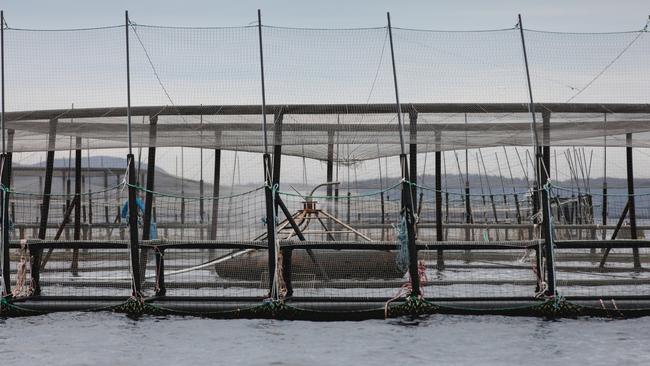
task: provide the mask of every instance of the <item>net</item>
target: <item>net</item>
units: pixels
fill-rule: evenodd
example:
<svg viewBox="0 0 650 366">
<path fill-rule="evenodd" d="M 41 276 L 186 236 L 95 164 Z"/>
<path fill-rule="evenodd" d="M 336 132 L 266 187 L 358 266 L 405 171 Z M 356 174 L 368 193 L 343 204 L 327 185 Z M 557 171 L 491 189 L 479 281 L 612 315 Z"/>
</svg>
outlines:
<svg viewBox="0 0 650 366">
<path fill-rule="evenodd" d="M 17 301 L 76 302 L 79 309 L 130 298 L 183 312 L 242 314 L 242 305 L 263 306 L 264 316 L 275 316 L 287 303 L 296 310 L 388 312 L 406 305 L 422 309 L 501 310 L 512 305 L 534 307 L 549 301 L 558 312 L 564 299 L 592 306 L 602 299 L 650 301 L 650 279 L 646 278 L 649 175 L 642 168 L 647 156 L 650 111 L 646 99 L 649 42 L 646 30 L 596 34 L 555 33 L 515 28 L 485 31 L 453 32 L 392 28 L 383 27 L 359 29 L 306 29 L 266 26 L 224 27 L 169 27 L 131 23 L 126 26 L 54 31 L 4 28 L 7 145 L 12 161 L 3 160 L 3 203 L 7 206 L 8 277 Z M 525 35 L 535 113 L 531 115 L 521 35 Z M 266 110 L 261 110 L 260 45 L 264 55 Z M 130 67 L 130 109 L 126 108 L 126 62 Z M 395 104 L 395 82 L 403 102 L 400 115 Z M 129 213 L 129 191 L 134 192 L 135 213 Z M 125 59 L 125 32 L 130 39 L 130 58 Z M 127 148 L 133 152 L 131 167 L 123 158 Z M 137 215 L 137 226 L 129 227 L 129 215 Z M 268 122 L 264 137 L 263 114 Z"/>
</svg>

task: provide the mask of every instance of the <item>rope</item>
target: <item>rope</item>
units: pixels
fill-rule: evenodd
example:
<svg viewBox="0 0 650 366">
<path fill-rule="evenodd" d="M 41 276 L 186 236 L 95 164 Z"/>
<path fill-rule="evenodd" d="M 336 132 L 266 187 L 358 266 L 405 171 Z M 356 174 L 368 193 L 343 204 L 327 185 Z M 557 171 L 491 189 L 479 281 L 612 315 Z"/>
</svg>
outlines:
<svg viewBox="0 0 650 366">
<path fill-rule="evenodd" d="M 152 190 L 146 188 L 136 184 L 132 185 L 125 182 L 126 186 L 132 187 L 131 186 L 140 191 L 163 197 L 174 198 L 178 198 L 188 200 L 218 200 L 229 199 L 239 197 L 256 192 L 265 188 L 265 186 L 261 186 L 250 190 L 245 192 L 230 195 L 226 196 L 192 196 L 178 195 L 169 193 L 165 193 Z"/>
<path fill-rule="evenodd" d="M 27 242 L 24 238 L 20 242 L 20 260 L 17 267 L 16 281 L 16 285 L 12 290 L 12 294 L 14 298 L 19 298 L 31 296 L 32 290 L 30 286 L 26 286 L 27 280 L 27 274 L 26 276 L 27 268 Z M 31 271 L 30 274 L 30 278 L 29 282 L 31 283 Z"/>
<path fill-rule="evenodd" d="M 410 262 L 409 256 L 408 245 L 408 237 L 406 223 L 406 219 L 403 215 L 398 225 L 392 225 L 395 230 L 396 234 L 399 244 L 399 250 L 395 258 L 395 262 L 397 267 L 401 272 L 405 272 L 408 270 Z"/>
<path fill-rule="evenodd" d="M 385 189 L 352 196 L 340 197 L 338 199 L 353 199 L 379 195 L 394 189 L 400 186 L 403 181 L 399 181 L 399 182 Z M 282 195 L 296 197 L 305 198 L 305 196 L 295 193 L 280 191 L 278 189 L 277 193 Z M 307 196 L 307 198 L 326 199 L 330 199 L 334 196 L 323 196 L 315 195 L 313 196 Z"/>
<path fill-rule="evenodd" d="M 278 237 L 276 203 L 276 198 L 279 188 L 277 183 L 271 187 L 272 201 L 273 217 L 266 220 L 273 220 L 274 236 L 275 258 L 275 273 L 273 273 L 273 279 L 270 297 L 272 301 L 276 301 L 285 297 L 288 291 L 283 277 L 282 268 L 282 255 L 280 249 L 280 242 Z"/>
</svg>

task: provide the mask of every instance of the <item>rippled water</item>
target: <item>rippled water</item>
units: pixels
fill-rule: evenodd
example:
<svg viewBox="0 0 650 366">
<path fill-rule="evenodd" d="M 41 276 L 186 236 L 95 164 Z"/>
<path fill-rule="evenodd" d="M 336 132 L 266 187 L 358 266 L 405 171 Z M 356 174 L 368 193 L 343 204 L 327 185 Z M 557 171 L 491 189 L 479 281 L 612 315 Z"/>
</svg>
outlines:
<svg viewBox="0 0 650 366">
<path fill-rule="evenodd" d="M 259 320 L 217 320 L 177 317 L 147 317 L 135 321 L 119 314 L 104 313 L 63 313 L 27 318 L 0 319 L 0 349 L 3 365 L 196 365 L 205 364 L 252 365 L 315 365 L 380 364 L 501 365 L 546 364 L 569 365 L 650 365 L 650 318 L 623 320 L 587 319 L 551 321 L 534 318 L 519 318 L 488 316 L 434 316 L 418 321 L 398 320 L 351 322 L 311 322 Z"/>
</svg>

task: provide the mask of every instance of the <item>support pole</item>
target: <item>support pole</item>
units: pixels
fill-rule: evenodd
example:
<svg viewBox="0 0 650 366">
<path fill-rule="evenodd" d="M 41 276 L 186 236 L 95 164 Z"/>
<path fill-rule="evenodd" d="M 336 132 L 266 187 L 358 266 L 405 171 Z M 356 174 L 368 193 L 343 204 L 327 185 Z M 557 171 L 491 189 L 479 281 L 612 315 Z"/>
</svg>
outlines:
<svg viewBox="0 0 650 366">
<path fill-rule="evenodd" d="M 272 182 L 273 186 L 279 185 L 280 181 L 281 167 L 282 137 L 283 115 L 282 113 L 276 113 L 274 116 L 274 145 L 273 149 Z M 277 201 L 275 211 L 277 212 Z"/>
<path fill-rule="evenodd" d="M 272 187 L 279 187 L 281 174 L 282 138 L 283 114 L 279 112 L 274 115 L 274 138 Z M 282 258 L 282 277 L 287 290 L 286 297 L 292 296 L 293 292 L 292 283 L 292 248 L 281 248 Z M 280 201 L 278 192 L 276 191 L 274 199 L 274 223 L 278 218 L 278 205 Z"/>
<path fill-rule="evenodd" d="M 545 109 L 542 113 L 542 136 L 543 140 L 542 151 L 542 160 L 543 164 L 540 169 L 541 180 L 542 182 L 542 187 L 547 183 L 550 177 L 551 167 L 551 157 L 550 150 L 551 146 L 550 135 L 550 124 L 551 112 Z"/>
<path fill-rule="evenodd" d="M 328 134 L 327 160 L 326 175 L 326 182 L 334 182 L 334 166 L 333 162 L 334 158 L 334 131 L 330 131 Z M 326 193 L 327 197 L 332 197 L 333 193 L 333 185 L 329 184 L 326 187 Z"/>
<path fill-rule="evenodd" d="M 5 134 L 5 65 L 4 61 L 5 57 L 4 38 L 4 31 L 5 27 L 4 12 L 0 10 L 0 79 L 1 99 L 0 122 L 0 126 L 2 134 L 2 154 L 5 154 L 7 151 L 6 147 Z"/>
<path fill-rule="evenodd" d="M 410 170 L 410 175 L 409 179 L 411 183 L 411 199 L 413 203 L 413 208 L 414 212 L 418 212 L 418 206 L 415 197 L 417 197 L 417 177 L 418 173 L 417 168 L 417 123 L 418 113 L 412 109 L 409 113 L 410 130 L 409 133 L 410 140 L 409 149 L 409 154 L 410 162 L 409 166 Z"/>
<path fill-rule="evenodd" d="M 139 257 L 138 220 L 138 211 L 136 201 L 137 193 L 136 188 L 137 180 L 135 168 L 134 154 L 127 154 L 128 168 L 128 211 L 129 215 L 128 215 L 130 246 L 129 244 L 132 276 L 132 295 L 139 298 L 142 294 L 141 289 Z"/>
<path fill-rule="evenodd" d="M 2 155 L 2 171 L 1 182 L 4 188 L 2 191 L 2 200 L 0 201 L 2 206 L 2 242 L 3 246 L 2 251 L 3 256 L 2 267 L 2 273 L 4 284 L 4 293 L 0 295 L 4 296 L 11 293 L 10 260 L 10 233 L 9 210 L 9 192 L 11 179 L 12 163 L 12 152 L 7 152 Z"/>
<path fill-rule="evenodd" d="M 532 119 L 531 129 L 534 149 L 536 154 L 535 165 L 536 182 L 538 187 L 542 192 L 540 206 L 542 213 L 543 221 L 542 223 L 545 243 L 545 247 L 547 283 L 548 288 L 546 294 L 549 296 L 556 296 L 556 291 L 554 257 L 554 247 L 552 235 L 550 205 L 548 188 L 546 186 L 547 178 L 546 169 L 543 168 L 545 163 L 543 150 L 539 145 L 539 141 L 536 128 L 536 115 L 531 82 L 522 20 L 520 13 L 518 16 L 518 24 L 520 32 L 529 96 L 529 109 Z M 550 152 L 548 156 L 550 163 Z M 548 118 L 550 119 L 550 113 Z"/>
<path fill-rule="evenodd" d="M 437 133 L 435 137 L 436 141 L 435 162 L 435 194 L 436 216 L 436 241 L 440 242 L 443 241 L 443 230 L 442 223 L 443 219 L 442 212 L 442 156 L 440 142 L 441 138 L 440 133 Z M 437 250 L 437 260 L 436 267 L 439 271 L 444 269 L 444 259 L 442 250 Z"/>
<path fill-rule="evenodd" d="M 73 239 L 78 242 L 81 238 L 81 203 L 82 175 L 81 163 L 82 159 L 81 142 L 81 137 L 76 137 L 75 164 L 75 187 L 74 198 L 77 203 L 74 210 L 74 228 Z M 75 248 L 73 251 L 73 255 L 71 268 L 73 277 L 74 276 L 78 275 L 79 248 Z"/>
<path fill-rule="evenodd" d="M 466 172 L 465 188 L 464 186 L 465 194 L 464 193 L 465 201 L 465 223 L 469 225 L 467 227 L 465 230 L 465 240 L 468 241 L 472 240 L 473 232 L 470 228 L 469 224 L 473 223 L 473 217 L 471 207 L 471 200 L 470 189 L 468 175 Z"/>
<path fill-rule="evenodd" d="M 626 155 L 627 177 L 628 203 L 628 212 L 630 223 L 630 239 L 637 239 L 637 227 L 635 206 L 634 185 L 633 158 L 632 135 L 633 134 L 629 133 L 626 136 Z M 641 265 L 638 246 L 633 249 L 633 255 L 634 269 L 636 270 L 641 269 Z"/>
<path fill-rule="evenodd" d="M 147 171 L 145 201 L 145 205 L 143 215 L 143 224 L 142 241 L 151 240 L 152 213 L 153 207 L 153 191 L 155 188 L 155 175 L 156 153 L 157 125 L 158 115 L 153 115 L 149 117 L 149 142 L 147 164 Z M 148 248 L 142 248 L 140 255 L 140 268 L 141 277 L 144 281 L 146 277 L 146 270 L 148 259 Z M 161 258 L 157 258 L 162 255 L 162 251 L 156 251 L 156 267 L 161 263 Z M 157 268 L 157 272 L 161 269 Z M 158 293 L 157 293 L 157 295 L 163 295 Z"/>
<path fill-rule="evenodd" d="M 7 156 L 7 152 L 5 144 L 5 89 L 4 60 L 5 56 L 4 41 L 4 31 L 5 25 L 4 16 L 4 12 L 0 10 L 0 75 L 1 93 L 0 126 L 2 134 L 2 179 L 5 175 L 5 172 L 10 165 L 11 158 Z M 8 202 L 8 193 L 3 193 L 1 201 L 3 208 L 3 228 L 2 245 L 2 267 L 3 285 L 1 296 L 3 297 L 11 292 L 10 269 L 10 248 L 8 237 L 5 233 L 8 233 L 8 216 L 7 212 Z M 9 185 L 9 181 L 7 179 L 6 184 L 3 178 L 2 183 L 7 189 Z"/>
<path fill-rule="evenodd" d="M 130 244 L 129 244 L 132 278 L 132 296 L 139 298 L 142 296 L 140 278 L 138 229 L 137 225 L 138 219 L 136 200 L 137 193 L 136 190 L 137 178 L 135 168 L 134 156 L 132 152 L 131 111 L 130 84 L 130 67 L 129 44 L 129 27 L 130 23 L 128 13 L 126 10 L 125 15 L 125 36 L 126 48 L 127 104 L 128 150 L 127 158 L 128 170 L 128 201 Z"/>
<path fill-rule="evenodd" d="M 607 171 L 607 115 L 605 112 L 604 116 L 604 135 L 603 158 L 603 173 L 602 196 L 602 224 L 603 228 L 602 233 L 602 240 L 606 240 L 607 231 L 606 227 L 608 219 L 608 202 Z"/>
<path fill-rule="evenodd" d="M 408 162 L 405 151 L 404 130 L 402 119 L 402 112 L 399 97 L 399 88 L 398 88 L 394 49 L 390 13 L 387 13 L 387 23 L 389 36 L 393 76 L 396 101 L 396 110 L 399 127 L 400 147 L 401 148 L 400 161 L 402 173 L 402 213 L 406 220 L 408 241 L 409 263 L 409 273 L 412 290 L 411 296 L 421 296 L 418 266 L 418 255 L 415 241 L 416 239 L 415 229 L 414 206 L 411 191 L 411 187 L 407 181 L 410 177 Z"/>
<path fill-rule="evenodd" d="M 217 234 L 218 213 L 219 205 L 220 183 L 220 173 L 221 153 L 221 149 L 218 148 L 214 150 L 214 174 L 213 191 L 212 210 L 210 232 L 210 240 L 216 240 Z"/>
<path fill-rule="evenodd" d="M 261 88 L 262 103 L 261 108 L 264 146 L 263 163 L 265 188 L 266 208 L 267 239 L 268 247 L 268 262 L 269 284 L 269 295 L 274 300 L 279 300 L 279 293 L 275 290 L 274 285 L 276 277 L 276 263 L 277 259 L 275 229 L 275 209 L 272 184 L 273 184 L 273 169 L 268 149 L 265 86 L 262 31 L 261 18 L 261 12 L 258 8 L 258 32 L 259 46 L 260 66 Z"/>
<path fill-rule="evenodd" d="M 199 167 L 200 171 L 199 190 L 199 220 L 200 218 L 199 236 L 200 240 L 204 240 L 204 229 L 203 225 L 205 221 L 205 204 L 204 197 L 205 191 L 203 175 L 203 149 L 202 146 L 199 150 L 200 156 Z M 203 141 L 203 115 L 202 111 L 200 116 L 201 132 L 201 141 Z"/>
<path fill-rule="evenodd" d="M 333 162 L 334 158 L 334 132 L 330 131 L 328 134 L 327 161 L 326 174 L 326 182 L 334 182 L 334 166 Z M 329 184 L 326 187 L 326 193 L 328 204 L 328 210 L 331 209 L 331 204 L 333 193 L 333 185 Z M 328 218 L 327 223 L 327 231 L 332 231 L 332 220 Z M 381 193 L 382 197 L 381 201 L 383 206 L 383 193 Z M 383 228 L 382 231 L 383 234 Z"/>
<path fill-rule="evenodd" d="M 276 296 L 279 295 L 274 293 L 273 289 L 274 279 L 276 272 L 276 256 L 275 245 L 276 241 L 275 232 L 275 223 L 274 200 L 272 188 L 271 159 L 269 154 L 265 153 L 263 156 L 264 169 L 265 175 L 265 193 L 266 215 L 267 232 L 268 254 L 269 291 L 270 290 L 271 297 L 277 300 Z"/>
<path fill-rule="evenodd" d="M 49 215 L 50 201 L 52 191 L 52 187 L 55 153 L 56 131 L 58 120 L 53 118 L 49 123 L 48 142 L 48 150 L 46 158 L 45 175 L 42 204 L 41 205 L 40 221 L 38 235 L 38 239 L 45 240 L 46 236 Z M 41 260 L 43 249 L 39 247 L 32 249 L 30 246 L 30 255 L 32 258 L 32 273 L 33 295 L 37 296 L 41 294 L 40 279 L 40 274 Z"/>
</svg>

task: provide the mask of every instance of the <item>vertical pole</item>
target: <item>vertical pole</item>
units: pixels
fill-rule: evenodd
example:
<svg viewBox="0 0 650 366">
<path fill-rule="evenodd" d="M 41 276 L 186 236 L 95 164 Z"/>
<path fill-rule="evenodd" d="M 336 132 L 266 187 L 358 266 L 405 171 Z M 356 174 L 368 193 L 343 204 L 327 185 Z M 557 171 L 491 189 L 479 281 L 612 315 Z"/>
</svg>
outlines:
<svg viewBox="0 0 650 366">
<path fill-rule="evenodd" d="M 158 115 L 153 115 L 149 117 L 149 142 L 147 163 L 145 203 L 144 207 L 142 237 L 142 241 L 150 240 L 152 235 L 151 230 L 153 219 L 152 221 L 153 199 L 154 201 L 153 192 L 155 188 L 155 175 L 156 153 L 157 131 L 157 125 Z M 143 247 L 140 253 L 140 272 L 143 282 L 146 277 L 146 270 L 148 259 L 148 254 L 149 250 Z M 162 260 L 162 251 L 156 251 L 156 270 L 158 274 L 157 279 L 162 276 L 159 266 Z"/>
<path fill-rule="evenodd" d="M 220 174 L 221 152 L 220 147 L 214 150 L 215 154 L 214 159 L 214 172 L 213 193 L 212 212 L 211 219 L 210 236 L 210 240 L 216 240 L 217 232 L 218 212 L 219 202 Z M 221 139 L 217 139 L 218 142 Z"/>
<path fill-rule="evenodd" d="M 405 151 L 405 147 L 401 105 L 400 103 L 395 60 L 390 13 L 387 13 L 387 21 L 390 45 L 393 77 L 396 101 L 396 111 L 398 119 L 401 155 L 400 153 L 400 159 L 403 183 L 402 184 L 402 210 L 406 221 L 408 241 L 409 263 L 409 274 L 412 287 L 411 296 L 417 296 L 421 295 L 418 268 L 418 258 L 416 244 L 414 209 L 413 201 L 411 191 L 411 187 L 407 181 L 410 177 L 408 162 Z"/>
<path fill-rule="evenodd" d="M 442 157 L 440 142 L 441 138 L 441 133 L 437 132 L 435 137 L 436 141 L 435 162 L 435 194 L 436 216 L 436 241 L 441 242 L 443 241 L 442 212 Z M 438 270 L 444 269 L 444 259 L 442 250 L 437 250 L 437 261 L 436 266 Z"/>
<path fill-rule="evenodd" d="M 267 132 L 266 109 L 265 84 L 264 72 L 263 49 L 261 18 L 261 12 L 258 8 L 258 33 L 259 45 L 260 65 L 261 87 L 262 103 L 261 108 L 264 146 L 263 163 L 265 188 L 267 232 L 268 254 L 268 263 L 269 283 L 270 297 L 277 301 L 279 294 L 274 289 L 274 285 L 276 277 L 276 265 L 277 257 L 275 248 L 276 244 L 275 229 L 275 210 L 272 184 L 273 178 L 271 160 L 268 150 L 268 139 Z"/>
<path fill-rule="evenodd" d="M 472 238 L 473 230 L 469 227 L 473 220 L 471 206 L 471 200 L 470 189 L 468 175 L 466 172 L 465 188 L 464 186 L 465 196 L 465 221 L 466 225 L 465 234 L 465 240 L 469 242 Z"/>
<path fill-rule="evenodd" d="M 68 168 L 65 191 L 66 197 L 64 211 L 64 216 L 72 203 L 70 199 L 71 193 L 71 177 L 72 173 Z M 68 227 L 66 227 L 65 234 L 65 240 L 70 240 L 70 231 Z M 70 166 L 70 157 L 69 159 L 69 168 Z"/>
<path fill-rule="evenodd" d="M 5 88 L 4 65 L 4 58 L 5 54 L 4 49 L 4 28 L 5 23 L 4 18 L 4 12 L 0 10 L 0 81 L 1 97 L 0 122 L 2 133 L 2 155 L 3 173 L 6 166 L 5 128 Z M 0 295 L 0 296 L 4 296 L 10 292 L 10 277 L 9 242 L 4 240 L 4 234 L 3 234 L 2 241 L 2 273 L 4 286 Z M 8 225 L 4 226 L 5 221 L 3 218 L 3 233 L 8 231 Z M 3 194 L 2 205 L 6 205 L 5 200 L 8 196 Z"/>
<path fill-rule="evenodd" d="M 49 121 L 48 144 L 48 149 L 46 158 L 45 175 L 40 217 L 40 221 L 38 235 L 38 239 L 45 240 L 46 236 L 49 215 L 50 201 L 52 189 L 53 174 L 54 166 L 55 150 L 57 119 L 53 119 Z M 33 294 L 37 296 L 41 294 L 40 279 L 40 275 L 41 259 L 43 248 L 30 248 L 30 256 L 33 258 L 32 263 L 32 272 Z"/>
<path fill-rule="evenodd" d="M 542 215 L 543 219 L 542 226 L 544 234 L 546 263 L 547 285 L 548 286 L 547 295 L 552 296 L 556 296 L 556 291 L 553 242 L 551 224 L 549 193 L 546 185 L 546 181 L 542 181 L 542 171 L 545 171 L 543 164 L 545 163 L 543 151 L 539 144 L 536 127 L 536 115 L 531 82 L 522 20 L 520 13 L 518 16 L 518 24 L 521 38 L 529 97 L 529 111 L 533 120 L 531 125 L 533 144 L 536 156 L 535 163 L 535 169 L 537 188 L 542 190 L 541 201 L 539 207 L 542 211 Z"/>
<path fill-rule="evenodd" d="M 274 113 L 274 138 L 272 174 L 272 180 L 273 186 L 279 185 L 280 181 L 281 167 L 282 137 L 283 121 L 283 113 Z M 276 201 L 275 211 L 277 212 L 277 203 Z"/>
<path fill-rule="evenodd" d="M 279 187 L 281 172 L 281 162 L 283 123 L 283 114 L 277 111 L 274 115 L 274 135 L 273 166 L 272 183 L 273 187 Z M 293 294 L 292 281 L 292 275 L 291 271 L 292 267 L 292 252 L 291 248 L 281 249 L 282 257 L 282 275 L 287 291 L 286 296 L 290 296 Z M 279 195 L 276 191 L 274 199 L 274 220 L 277 220 L 279 199 Z"/>
<path fill-rule="evenodd" d="M 128 204 L 128 215 L 130 246 L 130 254 L 132 277 L 132 295 L 139 298 L 141 295 L 140 268 L 139 263 L 138 219 L 138 210 L 136 202 L 137 191 L 136 190 L 137 180 L 135 167 L 134 154 L 127 154 L 128 168 L 128 197 L 129 195 Z"/>
<path fill-rule="evenodd" d="M 271 171 L 271 159 L 269 154 L 266 152 L 263 156 L 263 162 L 265 174 L 265 193 L 266 215 L 267 233 L 268 255 L 269 288 L 271 297 L 277 300 L 278 295 L 274 290 L 273 291 L 276 273 L 275 228 L 274 199 L 271 186 L 272 182 Z"/>
<path fill-rule="evenodd" d="M 128 14 L 125 10 L 125 34 L 126 48 L 127 104 L 128 149 L 127 161 L 128 163 L 128 193 L 130 248 L 130 256 L 132 276 L 132 295 L 136 297 L 141 297 L 141 285 L 139 273 L 139 253 L 138 230 L 137 224 L 138 218 L 136 199 L 137 194 L 136 189 L 137 180 L 134 157 L 132 150 L 131 117 L 130 78 L 129 34 L 129 27 L 130 23 Z"/>
<path fill-rule="evenodd" d="M 409 179 L 411 183 L 411 197 L 413 205 L 413 211 L 418 212 L 417 202 L 414 197 L 417 197 L 417 166 L 417 123 L 418 113 L 412 109 L 409 113 L 410 131 L 409 138 L 410 136 L 409 153 L 410 162 L 409 166 L 410 170 L 410 175 Z"/>
<path fill-rule="evenodd" d="M 627 179 L 628 201 L 628 205 L 629 207 L 628 212 L 630 223 L 630 239 L 638 239 L 637 226 L 635 206 L 634 185 L 633 158 L 632 135 L 631 133 L 626 133 L 626 151 Z M 633 255 L 634 269 L 639 270 L 641 265 L 638 246 L 633 249 Z"/>
<path fill-rule="evenodd" d="M 551 157 L 550 150 L 551 146 L 550 135 L 550 124 L 551 112 L 545 109 L 542 114 L 542 134 L 543 132 L 542 160 L 543 164 L 540 168 L 540 172 L 542 187 L 547 183 L 550 177 L 551 167 Z"/>
<path fill-rule="evenodd" d="M 200 221 L 199 236 L 201 240 L 204 240 L 204 230 L 203 225 L 205 216 L 204 197 L 204 190 L 203 167 L 203 149 L 202 146 L 199 150 L 200 154 L 200 162 L 199 166 L 200 170 L 199 191 L 199 217 Z M 203 112 L 200 116 L 201 130 L 201 145 L 203 142 L 203 138 L 202 140 L 203 132 Z"/>
<path fill-rule="evenodd" d="M 109 234 L 110 234 L 112 230 L 108 227 L 110 222 L 109 215 L 109 209 L 108 205 L 109 201 L 108 194 L 108 173 L 107 171 L 102 164 L 103 175 L 104 197 L 104 219 L 106 226 L 106 239 L 110 241 L 110 237 Z"/>
<path fill-rule="evenodd" d="M 603 158 L 603 173 L 602 196 L 602 224 L 603 228 L 602 235 L 602 240 L 606 240 L 607 231 L 606 224 L 607 226 L 608 210 L 608 200 L 607 195 L 608 191 L 607 182 L 607 115 L 605 112 L 604 117 L 604 135 Z"/>
<path fill-rule="evenodd" d="M 6 154 L 5 129 L 5 67 L 4 58 L 5 60 L 4 37 L 4 31 L 5 27 L 4 12 L 0 10 L 0 76 L 1 102 L 0 121 L 2 133 L 2 154 Z"/>
<path fill-rule="evenodd" d="M 327 157 L 326 176 L 326 182 L 333 182 L 334 178 L 334 166 L 333 162 L 334 156 L 334 132 L 329 130 L 328 135 Z M 328 204 L 328 210 L 331 209 L 331 204 L 333 193 L 333 185 L 329 184 L 326 187 L 326 192 Z M 328 232 L 332 227 L 332 220 L 328 218 L 327 220 L 327 224 Z M 329 239 L 333 237 L 329 234 L 327 237 Z"/>
<path fill-rule="evenodd" d="M 75 202 L 74 213 L 74 235 L 73 239 L 77 241 L 81 239 L 81 200 L 82 178 L 81 162 L 82 158 L 81 143 L 81 137 L 76 137 L 75 162 L 75 187 L 74 198 Z M 73 276 L 77 276 L 79 249 L 75 248 L 73 251 L 72 265 L 71 267 Z"/>
<path fill-rule="evenodd" d="M 131 103 L 130 80 L 130 60 L 129 37 L 129 28 L 130 22 L 129 18 L 128 11 L 125 11 L 125 35 L 126 57 L 126 78 L 127 86 L 126 84 L 127 98 L 127 124 L 128 132 L 127 130 L 128 140 L 128 154 L 132 155 L 132 148 L 131 117 Z"/>
<path fill-rule="evenodd" d="M 326 182 L 333 182 L 333 176 L 334 166 L 333 162 L 334 156 L 334 132 L 329 130 L 328 135 L 327 157 L 326 176 Z M 326 195 L 330 198 L 333 194 L 333 185 L 326 185 Z"/>
<path fill-rule="evenodd" d="M 9 151 L 2 154 L 2 171 L 1 182 L 4 187 L 2 191 L 2 239 L 3 248 L 2 251 L 2 274 L 5 287 L 3 288 L 7 294 L 11 291 L 10 270 L 10 233 L 9 210 L 9 191 L 11 178 L 12 164 L 12 152 Z"/>
</svg>

